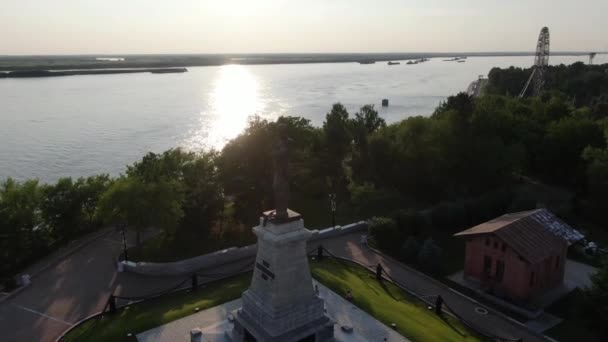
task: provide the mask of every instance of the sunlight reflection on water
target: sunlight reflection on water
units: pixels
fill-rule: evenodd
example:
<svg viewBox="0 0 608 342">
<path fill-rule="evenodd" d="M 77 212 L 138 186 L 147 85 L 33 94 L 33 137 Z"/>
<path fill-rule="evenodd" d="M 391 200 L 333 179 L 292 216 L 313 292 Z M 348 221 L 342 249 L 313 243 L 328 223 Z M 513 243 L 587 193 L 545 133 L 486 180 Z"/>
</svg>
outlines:
<svg viewBox="0 0 608 342">
<path fill-rule="evenodd" d="M 241 65 L 227 65 L 220 68 L 211 91 L 208 95 L 209 103 L 209 112 L 201 112 L 199 120 L 200 126 L 195 129 L 186 140 L 185 147 L 191 150 L 198 150 L 211 147 L 219 150 L 229 140 L 235 137 L 244 130 L 250 117 L 264 112 L 265 102 L 260 95 L 260 81 L 245 67 Z"/>
</svg>

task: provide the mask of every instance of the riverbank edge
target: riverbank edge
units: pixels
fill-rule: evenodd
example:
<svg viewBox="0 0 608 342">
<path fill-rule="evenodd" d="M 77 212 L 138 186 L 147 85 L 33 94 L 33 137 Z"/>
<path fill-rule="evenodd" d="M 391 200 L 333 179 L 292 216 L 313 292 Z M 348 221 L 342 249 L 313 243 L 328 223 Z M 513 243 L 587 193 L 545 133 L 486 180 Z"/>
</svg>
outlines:
<svg viewBox="0 0 608 342">
<path fill-rule="evenodd" d="M 471 52 L 467 53 L 381 53 L 323 54 L 248 54 L 238 55 L 234 54 L 220 55 L 125 55 L 125 61 L 96 61 L 93 56 L 84 55 L 76 56 L 0 56 L 0 72 L 42 70 L 79 70 L 112 69 L 161 68 L 175 68 L 213 66 L 218 66 L 230 64 L 247 65 L 300 64 L 345 63 L 358 63 L 364 61 L 382 62 L 426 58 L 443 58 L 467 56 L 472 57 L 516 57 L 535 56 L 534 52 Z M 551 56 L 579 56 L 588 55 L 588 52 L 553 52 Z"/>
</svg>

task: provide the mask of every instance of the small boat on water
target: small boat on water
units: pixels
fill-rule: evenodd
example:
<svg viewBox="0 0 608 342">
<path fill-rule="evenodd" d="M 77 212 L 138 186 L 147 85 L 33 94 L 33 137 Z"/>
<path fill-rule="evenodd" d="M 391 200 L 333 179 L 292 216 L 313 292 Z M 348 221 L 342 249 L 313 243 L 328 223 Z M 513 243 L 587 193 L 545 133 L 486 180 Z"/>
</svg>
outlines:
<svg viewBox="0 0 608 342">
<path fill-rule="evenodd" d="M 418 61 L 415 61 L 411 60 L 406 63 L 408 65 L 418 64 Z"/>
<path fill-rule="evenodd" d="M 377 62 L 373 60 L 362 60 L 364 61 L 359 61 L 359 64 L 374 64 Z"/>
<path fill-rule="evenodd" d="M 467 61 L 463 60 L 459 60 L 456 62 L 460 63 L 464 63 Z"/>
<path fill-rule="evenodd" d="M 401 62 L 396 62 L 390 61 L 386 64 L 391 65 L 399 65 L 400 63 Z"/>
</svg>

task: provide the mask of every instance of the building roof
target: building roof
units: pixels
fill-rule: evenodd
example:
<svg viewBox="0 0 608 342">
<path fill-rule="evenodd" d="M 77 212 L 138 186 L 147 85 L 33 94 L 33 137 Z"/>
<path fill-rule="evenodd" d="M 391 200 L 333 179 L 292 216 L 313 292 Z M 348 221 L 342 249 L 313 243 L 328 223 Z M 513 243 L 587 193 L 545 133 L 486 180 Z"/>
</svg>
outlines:
<svg viewBox="0 0 608 342">
<path fill-rule="evenodd" d="M 536 263 L 557 252 L 561 251 L 565 242 L 569 245 L 583 238 L 582 234 L 562 221 L 546 209 L 537 209 L 535 210 L 506 214 L 492 220 L 455 234 L 455 236 L 466 236 L 492 234 L 497 236 L 525 259 L 532 263 Z"/>
</svg>

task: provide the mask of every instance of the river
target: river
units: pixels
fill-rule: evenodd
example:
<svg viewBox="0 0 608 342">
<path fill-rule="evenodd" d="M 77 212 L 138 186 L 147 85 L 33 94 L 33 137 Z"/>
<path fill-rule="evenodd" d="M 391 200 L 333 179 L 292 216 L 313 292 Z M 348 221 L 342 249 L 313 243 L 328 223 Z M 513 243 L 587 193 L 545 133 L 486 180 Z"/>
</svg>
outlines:
<svg viewBox="0 0 608 342">
<path fill-rule="evenodd" d="M 321 125 L 327 112 L 335 101 L 343 103 L 352 114 L 362 105 L 374 103 L 388 123 L 417 115 L 430 115 L 438 104 L 448 96 L 464 90 L 479 75 L 486 75 L 492 67 L 531 66 L 534 57 L 469 57 L 465 63 L 445 62 L 439 57 L 418 65 L 389 65 L 385 63 L 362 65 L 354 63 L 268 65 L 232 65 L 190 68 L 187 74 L 120 74 L 21 79 L 0 79 L 0 179 L 11 177 L 20 180 L 33 177 L 49 183 L 63 176 L 79 177 L 102 173 L 116 175 L 125 170 L 125 166 L 139 159 L 148 151 L 161 152 L 174 146 L 192 150 L 212 148 L 220 149 L 227 141 L 240 133 L 253 114 L 273 120 L 282 114 L 309 118 L 314 125 Z M 553 56 L 550 64 L 588 61 L 586 56 Z M 595 63 L 608 63 L 608 55 L 597 55 Z M 391 105 L 386 108 L 379 106 L 383 98 L 389 99 Z"/>
</svg>

